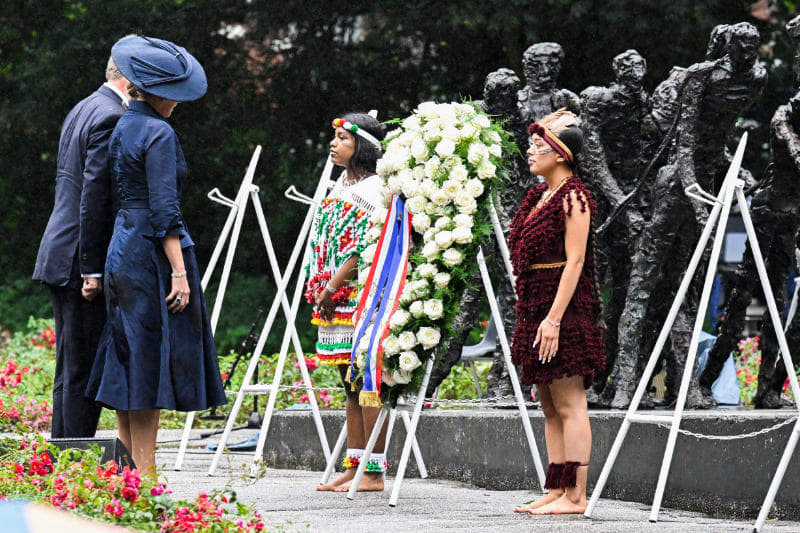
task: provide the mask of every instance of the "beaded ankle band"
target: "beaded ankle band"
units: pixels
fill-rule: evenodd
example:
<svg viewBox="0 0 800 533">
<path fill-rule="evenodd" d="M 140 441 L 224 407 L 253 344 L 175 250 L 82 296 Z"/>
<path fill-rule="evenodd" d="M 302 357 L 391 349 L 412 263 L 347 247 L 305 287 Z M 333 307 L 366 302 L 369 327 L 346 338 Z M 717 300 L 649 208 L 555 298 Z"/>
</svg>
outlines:
<svg viewBox="0 0 800 533">
<path fill-rule="evenodd" d="M 386 457 L 385 454 L 372 454 L 369 461 L 367 463 L 365 470 L 365 472 L 370 473 L 374 473 L 385 474 L 386 471 L 389 465 L 386 461 Z"/>
<path fill-rule="evenodd" d="M 347 449 L 346 455 L 342 462 L 342 467 L 346 469 L 355 468 L 360 464 L 360 460 L 363 455 L 364 451 L 363 449 Z"/>
<path fill-rule="evenodd" d="M 335 118 L 332 122 L 333 128 L 341 127 L 347 131 L 358 135 L 370 142 L 380 150 L 381 148 L 381 144 L 379 140 L 368 132 L 362 129 L 357 125 L 345 120 L 341 118 Z"/>
</svg>

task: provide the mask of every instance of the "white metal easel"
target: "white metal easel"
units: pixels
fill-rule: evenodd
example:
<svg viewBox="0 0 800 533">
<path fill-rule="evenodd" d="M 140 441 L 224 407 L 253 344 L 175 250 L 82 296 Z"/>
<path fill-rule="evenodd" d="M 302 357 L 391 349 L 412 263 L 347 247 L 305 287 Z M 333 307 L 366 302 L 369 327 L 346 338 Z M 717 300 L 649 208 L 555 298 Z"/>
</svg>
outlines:
<svg viewBox="0 0 800 533">
<path fill-rule="evenodd" d="M 243 384 L 238 393 L 209 470 L 209 475 L 213 475 L 246 394 L 268 394 L 267 416 L 264 420 L 261 432 L 266 433 L 279 388 L 287 353 L 283 349 L 277 364 L 272 384 L 251 384 L 262 351 L 281 304 L 288 319 L 290 309 L 285 293 L 300 251 L 301 242 L 296 245 L 284 275 L 281 274 L 259 196 L 259 188 L 251 183 L 261 151 L 261 146 L 257 146 L 244 179 L 234 201 L 226 198 L 216 188 L 209 193 L 209 198 L 227 206 L 231 209 L 202 281 L 203 289 L 207 286 L 232 227 L 232 231 L 219 287 L 211 319 L 212 328 L 215 329 L 221 308 L 242 223 L 248 202 L 252 201 L 266 249 L 273 277 L 276 281 L 277 291 L 244 377 Z M 286 333 L 291 337 L 309 400 L 315 424 L 325 456 L 330 454 L 326 435 L 297 333 L 292 319 Z M 195 413 L 188 413 L 175 466 L 176 471 L 181 469 Z"/>
<path fill-rule="evenodd" d="M 498 336 L 515 395 L 540 487 L 544 491 L 545 476 L 544 469 L 534 436 L 516 369 L 511 359 L 510 347 L 482 250 L 480 249 L 477 258 L 483 284 L 489 303 L 492 315 L 497 325 Z M 416 433 L 426 392 L 433 366 L 433 358 L 427 361 L 424 376 L 412 408 L 411 425 L 408 429 L 391 494 L 389 505 L 393 507 L 397 505 L 399 494 L 405 475 L 411 450 L 416 441 Z M 359 464 L 347 495 L 348 500 L 353 500 L 382 427 L 390 410 L 388 406 L 383 406 L 364 451 L 364 455 Z M 515 286 L 515 279 L 511 265 L 509 252 L 494 205 L 490 204 L 490 213 L 497 242 L 510 280 Z"/>
<path fill-rule="evenodd" d="M 625 417 L 605 463 L 585 513 L 586 517 L 591 518 L 630 426 L 633 422 L 669 425 L 670 431 L 660 472 L 649 520 L 656 523 L 662 502 L 682 416 L 688 393 L 689 382 L 694 368 L 699 339 L 719 258 L 725 230 L 734 195 L 738 201 L 769 312 L 791 383 L 797 407 L 800 412 L 800 391 L 776 305 L 743 190 L 744 184 L 738 177 L 747 137 L 746 132 L 742 137 L 728 172 L 717 197 L 704 192 L 697 186 L 688 187 L 685 194 L 714 206 L 695 250 Z M 717 228 L 699 306 L 675 409 L 672 415 L 637 414 L 638 408 L 656 364 L 693 277 L 716 224 Z M 757 532 L 762 527 L 800 434 L 800 419 L 798 419 L 764 504 L 756 526 Z"/>
</svg>

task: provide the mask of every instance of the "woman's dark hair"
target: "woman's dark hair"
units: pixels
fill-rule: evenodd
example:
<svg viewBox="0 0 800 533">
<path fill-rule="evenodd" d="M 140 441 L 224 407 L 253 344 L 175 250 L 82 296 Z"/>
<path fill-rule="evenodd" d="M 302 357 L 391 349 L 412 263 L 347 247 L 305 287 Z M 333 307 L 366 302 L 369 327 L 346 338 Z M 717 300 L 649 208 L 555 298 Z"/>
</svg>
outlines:
<svg viewBox="0 0 800 533">
<path fill-rule="evenodd" d="M 376 166 L 377 160 L 382 156 L 382 150 L 366 139 L 355 133 L 351 133 L 355 141 L 355 150 L 350 160 L 349 165 L 347 170 L 353 173 L 356 177 L 361 178 L 368 174 L 374 174 L 376 171 Z M 360 128 L 371 134 L 379 140 L 383 140 L 386 134 L 385 128 L 377 119 L 366 113 L 356 112 L 351 112 L 341 116 L 344 120 L 356 125 Z"/>
</svg>

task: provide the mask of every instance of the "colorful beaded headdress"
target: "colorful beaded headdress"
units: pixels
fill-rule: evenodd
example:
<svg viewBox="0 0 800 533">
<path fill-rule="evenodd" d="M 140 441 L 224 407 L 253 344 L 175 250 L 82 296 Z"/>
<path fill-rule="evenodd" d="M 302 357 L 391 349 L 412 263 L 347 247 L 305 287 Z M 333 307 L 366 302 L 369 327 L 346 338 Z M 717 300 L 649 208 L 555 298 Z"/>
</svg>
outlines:
<svg viewBox="0 0 800 533">
<path fill-rule="evenodd" d="M 563 141 L 547 128 L 538 123 L 534 123 L 529 126 L 529 135 L 537 134 L 555 150 L 560 155 L 572 165 L 574 162 L 574 157 L 572 152 Z"/>
<path fill-rule="evenodd" d="M 341 118 L 334 118 L 331 125 L 335 128 L 341 127 L 347 131 L 360 136 L 373 144 L 380 150 L 381 148 L 381 144 L 379 140 L 368 132 L 361 128 L 356 124 L 354 124 Z"/>
</svg>

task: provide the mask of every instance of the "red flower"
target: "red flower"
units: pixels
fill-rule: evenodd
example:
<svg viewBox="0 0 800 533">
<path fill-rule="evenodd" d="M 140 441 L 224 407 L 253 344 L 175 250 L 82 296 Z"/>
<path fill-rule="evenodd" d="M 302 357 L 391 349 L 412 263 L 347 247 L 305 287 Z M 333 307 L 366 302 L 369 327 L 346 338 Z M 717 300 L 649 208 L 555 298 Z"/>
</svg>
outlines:
<svg viewBox="0 0 800 533">
<path fill-rule="evenodd" d="M 121 518 L 124 513 L 124 509 L 121 504 L 120 500 L 112 497 L 111 503 L 107 504 L 104 511 L 107 514 L 115 516 L 117 518 Z"/>
<path fill-rule="evenodd" d="M 122 490 L 121 494 L 123 498 L 131 502 L 135 502 L 139 496 L 139 490 L 135 488 L 129 486 L 125 486 Z"/>
</svg>

